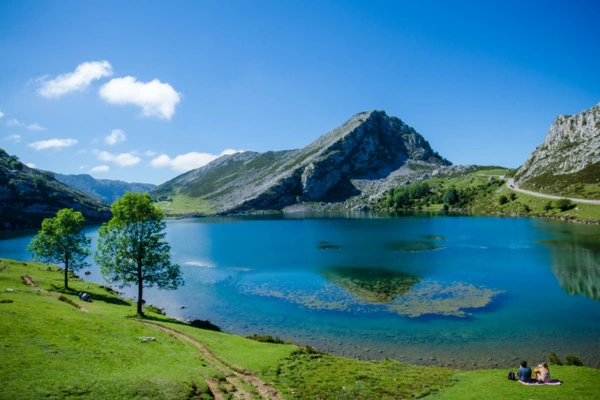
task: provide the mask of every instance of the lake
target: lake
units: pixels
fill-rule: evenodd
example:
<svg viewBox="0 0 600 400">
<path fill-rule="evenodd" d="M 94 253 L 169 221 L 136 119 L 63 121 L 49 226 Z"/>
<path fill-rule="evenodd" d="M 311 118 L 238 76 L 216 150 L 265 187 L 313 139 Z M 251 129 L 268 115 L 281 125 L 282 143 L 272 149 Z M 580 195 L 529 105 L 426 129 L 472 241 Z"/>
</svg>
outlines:
<svg viewBox="0 0 600 400">
<path fill-rule="evenodd" d="M 580 356 L 586 365 L 600 367 L 600 227 L 564 223 L 542 219 L 408 215 L 398 216 L 365 212 L 361 213 L 296 214 L 265 217 L 221 217 L 167 221 L 167 237 L 172 247 L 172 259 L 181 265 L 186 284 L 176 291 L 146 290 L 146 302 L 165 308 L 169 316 L 188 319 L 207 319 L 229 332 L 242 335 L 269 334 L 339 355 L 363 359 L 393 358 L 411 364 L 448 366 L 464 368 L 514 367 L 522 358 L 535 365 L 553 351 L 563 357 L 570 353 Z M 35 231 L 1 232 L 0 256 L 26 261 L 33 258 L 24 250 Z M 92 265 L 87 280 L 103 282 L 98 266 Z M 96 227 L 87 229 L 95 249 Z M 136 290 L 126 289 L 128 296 L 135 296 Z"/>
</svg>

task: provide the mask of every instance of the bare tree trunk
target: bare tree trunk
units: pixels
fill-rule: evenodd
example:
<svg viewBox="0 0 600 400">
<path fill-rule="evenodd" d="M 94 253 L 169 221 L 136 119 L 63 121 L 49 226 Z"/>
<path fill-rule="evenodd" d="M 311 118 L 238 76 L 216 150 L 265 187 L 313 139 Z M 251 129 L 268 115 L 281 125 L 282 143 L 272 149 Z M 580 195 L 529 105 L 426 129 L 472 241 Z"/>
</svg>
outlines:
<svg viewBox="0 0 600 400">
<path fill-rule="evenodd" d="M 68 285 L 68 264 L 69 266 L 68 257 L 65 262 L 64 277 L 64 285 L 65 289 L 69 290 Z"/>
<path fill-rule="evenodd" d="M 138 293 L 137 310 L 137 314 L 141 316 L 144 316 L 143 309 L 142 311 L 143 301 L 143 289 L 142 272 L 142 268 L 141 263 L 138 263 Z"/>
</svg>

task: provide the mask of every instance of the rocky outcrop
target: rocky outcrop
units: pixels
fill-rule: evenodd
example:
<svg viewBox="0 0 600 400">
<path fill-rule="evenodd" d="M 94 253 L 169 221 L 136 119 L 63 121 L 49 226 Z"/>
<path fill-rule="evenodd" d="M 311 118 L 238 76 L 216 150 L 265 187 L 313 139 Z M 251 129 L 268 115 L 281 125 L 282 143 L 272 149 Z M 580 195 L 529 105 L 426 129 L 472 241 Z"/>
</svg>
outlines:
<svg viewBox="0 0 600 400">
<path fill-rule="evenodd" d="M 542 145 L 536 148 L 524 165 L 519 169 L 515 177 L 515 181 L 520 184 L 544 174 L 550 173 L 554 175 L 570 174 L 578 172 L 589 166 L 600 162 L 600 104 L 575 115 L 559 115 L 552 124 Z"/>
<path fill-rule="evenodd" d="M 21 163 L 16 156 L 9 156 L 4 150 L 0 149 L 0 230 L 7 229 L 35 228 L 40 226 L 41 222 L 44 218 L 55 216 L 56 212 L 63 208 L 71 208 L 77 211 L 81 211 L 87 222 L 95 222 L 106 221 L 111 217 L 110 206 L 106 203 L 81 192 L 71 188 L 55 179 L 52 173 L 40 171 L 29 167 Z"/>
<path fill-rule="evenodd" d="M 118 180 L 96 179 L 87 174 L 67 175 L 52 173 L 56 180 L 73 188 L 105 202 L 112 203 L 128 192 L 141 193 L 147 193 L 157 185 L 145 183 L 130 183 Z"/>
<path fill-rule="evenodd" d="M 186 196 L 209 202 L 215 212 L 244 212 L 262 210 L 279 210 L 287 206 L 303 202 L 322 202 L 341 201 L 368 191 L 373 191 L 375 186 L 383 190 L 416 172 L 423 173 L 446 167 L 451 164 L 432 150 L 428 142 L 412 128 L 396 117 L 388 117 L 384 111 L 369 111 L 355 115 L 339 127 L 321 137 L 302 149 L 287 151 L 261 153 L 247 152 L 224 156 L 203 167 L 184 174 L 150 191 L 152 197 L 168 196 Z"/>
</svg>

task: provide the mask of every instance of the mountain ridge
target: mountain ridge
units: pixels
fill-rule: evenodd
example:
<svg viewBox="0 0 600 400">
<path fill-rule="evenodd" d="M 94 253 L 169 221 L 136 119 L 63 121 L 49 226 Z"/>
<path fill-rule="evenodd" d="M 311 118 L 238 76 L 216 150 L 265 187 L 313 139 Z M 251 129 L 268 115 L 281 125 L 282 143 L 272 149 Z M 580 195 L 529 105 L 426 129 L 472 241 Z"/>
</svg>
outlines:
<svg viewBox="0 0 600 400">
<path fill-rule="evenodd" d="M 319 137 L 302 149 L 263 152 L 247 152 L 224 156 L 198 169 L 187 172 L 153 189 L 150 193 L 153 197 L 181 196 L 206 202 L 207 213 L 235 213 L 265 210 L 280 210 L 287 206 L 303 202 L 338 201 L 363 193 L 365 186 L 363 181 L 370 182 L 393 178 L 395 173 L 400 176 L 410 175 L 409 171 L 397 172 L 410 165 L 418 165 L 429 171 L 452 164 L 439 155 L 420 134 L 397 117 L 390 117 L 383 111 L 373 110 L 356 114 L 336 128 Z"/>
<path fill-rule="evenodd" d="M 51 172 L 58 181 L 108 203 L 112 203 L 122 196 L 127 192 L 134 192 L 145 193 L 157 186 L 153 184 L 133 182 L 127 182 L 119 180 L 101 179 L 97 179 L 88 174 L 63 174 Z"/>
</svg>

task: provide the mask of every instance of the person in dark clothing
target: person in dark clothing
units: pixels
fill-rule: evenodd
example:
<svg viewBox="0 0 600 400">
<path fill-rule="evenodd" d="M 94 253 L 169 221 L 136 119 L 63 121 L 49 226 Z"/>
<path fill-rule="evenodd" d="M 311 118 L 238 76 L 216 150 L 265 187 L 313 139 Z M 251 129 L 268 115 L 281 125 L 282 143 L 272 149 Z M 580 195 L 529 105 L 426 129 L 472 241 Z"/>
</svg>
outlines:
<svg viewBox="0 0 600 400">
<path fill-rule="evenodd" d="M 527 362 L 522 360 L 521 365 L 521 366 L 518 371 L 517 375 L 520 381 L 526 382 L 530 382 L 531 380 L 532 371 L 531 368 L 527 367 Z"/>
</svg>

